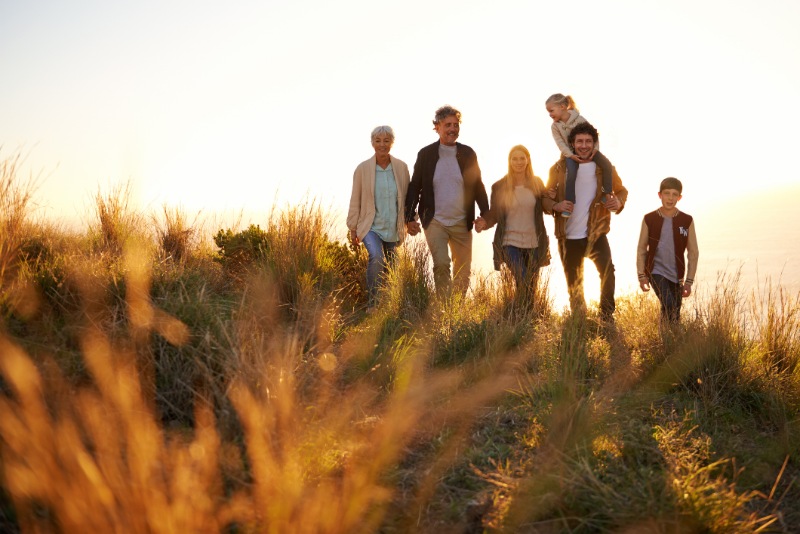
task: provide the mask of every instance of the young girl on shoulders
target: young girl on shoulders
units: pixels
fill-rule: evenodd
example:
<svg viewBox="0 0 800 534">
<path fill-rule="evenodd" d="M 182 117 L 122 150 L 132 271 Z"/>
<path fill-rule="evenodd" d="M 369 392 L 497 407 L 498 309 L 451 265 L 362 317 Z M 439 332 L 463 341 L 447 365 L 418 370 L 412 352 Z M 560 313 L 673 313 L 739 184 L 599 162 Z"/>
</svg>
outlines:
<svg viewBox="0 0 800 534">
<path fill-rule="evenodd" d="M 575 203 L 575 183 L 579 164 L 592 161 L 601 167 L 603 180 L 602 189 L 602 202 L 606 201 L 606 195 L 612 194 L 612 173 L 610 161 L 599 152 L 599 144 L 596 148 L 590 160 L 585 161 L 576 156 L 568 142 L 568 135 L 576 125 L 587 121 L 580 113 L 572 97 L 557 93 L 550 96 L 546 101 L 546 108 L 553 121 L 551 128 L 552 134 L 557 145 L 562 154 L 566 159 L 567 176 L 566 183 L 565 200 Z M 572 213 L 564 211 L 561 216 L 569 217 Z"/>
</svg>

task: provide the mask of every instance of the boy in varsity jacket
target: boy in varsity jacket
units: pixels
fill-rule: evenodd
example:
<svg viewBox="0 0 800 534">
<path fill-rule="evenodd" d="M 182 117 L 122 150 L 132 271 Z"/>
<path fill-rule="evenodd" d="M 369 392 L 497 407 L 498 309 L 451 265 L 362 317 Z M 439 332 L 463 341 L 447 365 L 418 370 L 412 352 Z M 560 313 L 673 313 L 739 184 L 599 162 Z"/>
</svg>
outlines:
<svg viewBox="0 0 800 534">
<path fill-rule="evenodd" d="M 661 320 L 673 323 L 679 323 L 682 298 L 691 296 L 699 253 L 693 217 L 678 210 L 677 203 L 682 197 L 682 183 L 676 178 L 669 177 L 661 181 L 659 195 L 662 207 L 645 215 L 643 219 L 637 252 L 637 269 L 640 286 L 643 291 L 649 291 L 651 286 L 661 302 Z"/>
</svg>

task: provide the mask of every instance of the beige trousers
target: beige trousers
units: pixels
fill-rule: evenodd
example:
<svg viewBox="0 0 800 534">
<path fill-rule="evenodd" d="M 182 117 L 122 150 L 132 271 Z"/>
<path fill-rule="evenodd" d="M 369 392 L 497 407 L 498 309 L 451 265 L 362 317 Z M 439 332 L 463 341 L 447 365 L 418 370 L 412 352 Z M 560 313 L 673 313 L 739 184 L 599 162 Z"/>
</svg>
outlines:
<svg viewBox="0 0 800 534">
<path fill-rule="evenodd" d="M 425 230 L 425 236 L 433 262 L 433 274 L 437 293 L 441 295 L 449 291 L 451 287 L 450 266 L 451 260 L 449 252 L 452 254 L 453 270 L 454 274 L 453 281 L 454 288 L 463 295 L 468 289 L 471 269 L 472 251 L 472 232 L 467 229 L 465 220 L 451 226 L 446 226 L 433 219 Z"/>
</svg>

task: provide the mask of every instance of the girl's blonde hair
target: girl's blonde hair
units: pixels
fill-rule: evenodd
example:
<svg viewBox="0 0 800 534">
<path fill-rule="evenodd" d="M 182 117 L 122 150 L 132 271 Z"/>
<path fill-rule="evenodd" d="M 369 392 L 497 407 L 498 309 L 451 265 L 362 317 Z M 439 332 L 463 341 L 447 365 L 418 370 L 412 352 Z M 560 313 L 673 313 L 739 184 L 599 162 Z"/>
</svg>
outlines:
<svg viewBox="0 0 800 534">
<path fill-rule="evenodd" d="M 579 110 L 576 105 L 573 99 L 570 95 L 564 95 L 560 93 L 557 93 L 552 95 L 546 100 L 546 104 L 553 103 L 557 105 L 565 105 L 569 109 L 574 110 L 579 113 Z"/>
<path fill-rule="evenodd" d="M 541 186 L 541 181 L 534 179 L 534 174 L 532 169 L 531 156 L 527 148 L 523 145 L 516 145 L 509 150 L 508 161 L 508 172 L 507 176 L 510 178 L 512 176 L 513 172 L 511 164 L 511 160 L 512 156 L 515 151 L 520 151 L 526 155 L 527 163 L 524 172 L 526 181 L 533 190 L 535 196 L 540 197 L 544 192 Z"/>
</svg>

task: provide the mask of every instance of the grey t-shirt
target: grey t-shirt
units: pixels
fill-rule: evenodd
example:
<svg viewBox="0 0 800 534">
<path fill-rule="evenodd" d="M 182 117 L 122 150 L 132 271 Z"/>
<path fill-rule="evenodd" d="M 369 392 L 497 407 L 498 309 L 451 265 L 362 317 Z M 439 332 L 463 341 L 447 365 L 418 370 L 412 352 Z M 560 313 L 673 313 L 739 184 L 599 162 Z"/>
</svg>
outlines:
<svg viewBox="0 0 800 534">
<path fill-rule="evenodd" d="M 663 221 L 659 243 L 656 251 L 652 273 L 660 275 L 675 283 L 678 283 L 673 232 L 673 217 L 662 217 Z"/>
<path fill-rule="evenodd" d="M 439 144 L 439 159 L 436 166 L 433 178 L 433 182 L 435 209 L 434 219 L 446 226 L 450 226 L 460 223 L 466 216 L 466 210 L 464 204 L 464 188 L 463 177 L 456 156 L 457 147 Z"/>
</svg>

